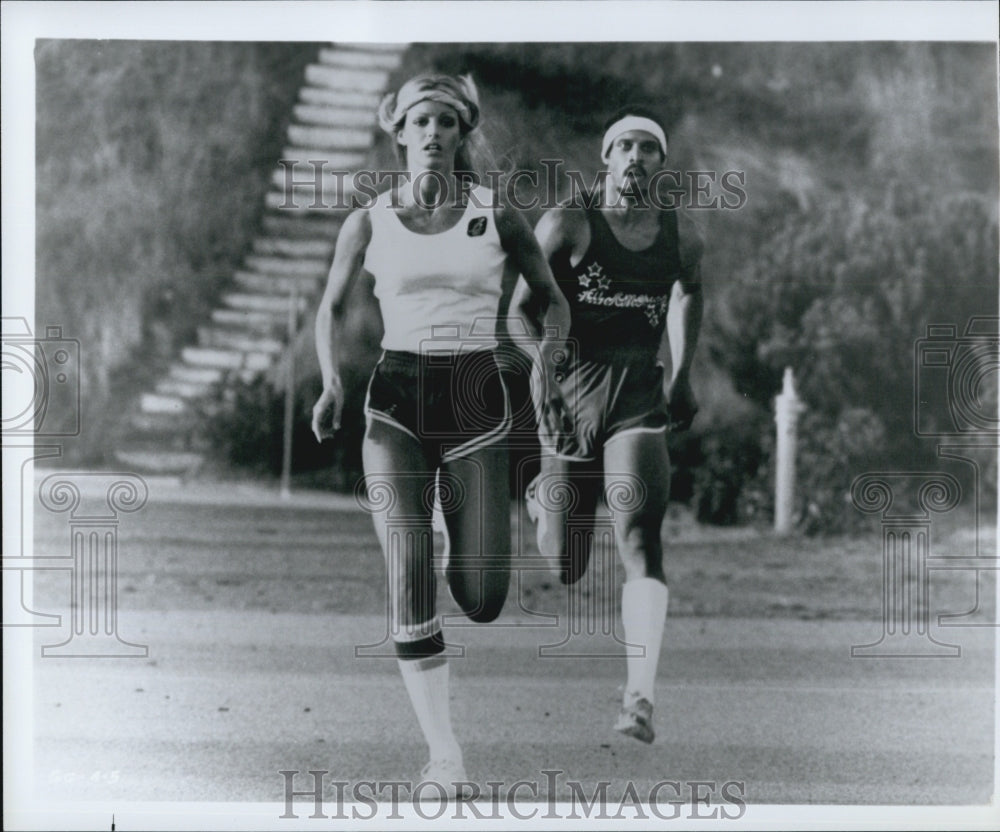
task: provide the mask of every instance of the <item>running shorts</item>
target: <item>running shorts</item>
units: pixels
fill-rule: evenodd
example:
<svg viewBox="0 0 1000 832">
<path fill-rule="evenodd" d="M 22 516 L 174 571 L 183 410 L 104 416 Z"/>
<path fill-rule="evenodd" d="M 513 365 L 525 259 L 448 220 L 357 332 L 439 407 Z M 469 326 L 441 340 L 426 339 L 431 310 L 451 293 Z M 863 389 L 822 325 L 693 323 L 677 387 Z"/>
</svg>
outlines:
<svg viewBox="0 0 1000 832">
<path fill-rule="evenodd" d="M 547 435 L 546 420 L 540 418 L 539 435 L 543 448 L 561 458 L 573 461 L 592 461 L 598 458 L 605 443 L 614 438 L 633 432 L 663 433 L 669 423 L 663 386 L 664 369 L 654 356 L 645 356 L 640 359 L 612 360 L 575 360 L 557 377 L 572 428 L 567 432 L 554 436 Z"/>
<path fill-rule="evenodd" d="M 508 393 L 492 350 L 484 349 L 461 353 L 420 354 L 385 350 L 374 371 L 368 389 L 365 406 L 366 420 L 383 422 L 409 435 L 422 445 L 430 463 L 435 465 L 465 456 L 504 439 L 510 431 L 512 420 Z"/>
</svg>

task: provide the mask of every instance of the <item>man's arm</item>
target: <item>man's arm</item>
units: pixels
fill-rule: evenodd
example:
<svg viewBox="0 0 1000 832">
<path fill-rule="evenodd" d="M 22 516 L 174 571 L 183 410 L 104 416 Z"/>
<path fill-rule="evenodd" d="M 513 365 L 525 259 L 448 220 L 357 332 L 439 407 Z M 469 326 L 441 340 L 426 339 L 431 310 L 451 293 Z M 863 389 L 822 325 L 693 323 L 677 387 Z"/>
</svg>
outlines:
<svg viewBox="0 0 1000 832">
<path fill-rule="evenodd" d="M 668 409 L 674 430 L 685 430 L 689 428 L 698 410 L 698 405 L 690 384 L 690 370 L 702 323 L 704 304 L 702 289 L 701 261 L 703 246 L 700 236 L 690 221 L 685 222 L 680 216 L 678 226 L 681 272 L 680 277 L 673 287 L 667 324 L 667 333 L 671 355 L 672 371 L 667 393 Z"/>
<path fill-rule="evenodd" d="M 317 312 L 315 330 L 315 342 L 323 383 L 323 390 L 313 409 L 312 430 L 318 441 L 331 436 L 339 429 L 343 404 L 343 390 L 339 370 L 341 327 L 345 301 L 354 282 L 362 270 L 366 249 L 371 237 L 370 219 L 366 211 L 358 210 L 348 216 L 339 234 L 327 284 Z"/>
</svg>

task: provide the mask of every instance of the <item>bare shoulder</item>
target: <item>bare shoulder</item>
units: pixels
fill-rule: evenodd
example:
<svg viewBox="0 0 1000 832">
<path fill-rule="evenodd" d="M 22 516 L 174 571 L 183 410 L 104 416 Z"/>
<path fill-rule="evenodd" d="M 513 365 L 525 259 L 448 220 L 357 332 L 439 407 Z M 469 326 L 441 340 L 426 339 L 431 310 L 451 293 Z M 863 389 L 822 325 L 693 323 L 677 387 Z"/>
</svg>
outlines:
<svg viewBox="0 0 1000 832">
<path fill-rule="evenodd" d="M 558 205 L 550 209 L 543 214 L 536 228 L 536 234 L 540 237 L 544 236 L 558 242 L 554 248 L 569 246 L 576 247 L 577 243 L 589 237 L 589 224 L 585 210 L 578 204 L 566 202 Z"/>
<path fill-rule="evenodd" d="M 682 209 L 677 209 L 678 243 L 679 253 L 682 264 L 686 266 L 696 265 L 701 260 L 705 247 L 702 221 L 690 212 Z"/>
<path fill-rule="evenodd" d="M 372 230 L 370 212 L 372 208 L 358 208 L 350 213 L 345 220 L 337 236 L 337 247 L 349 250 L 355 250 L 366 247 L 371 238 Z"/>
<path fill-rule="evenodd" d="M 364 208 L 357 208 L 348 215 L 343 224 L 340 232 L 340 236 L 348 235 L 353 236 L 361 235 L 364 236 L 370 236 L 371 232 L 371 218 L 370 213 L 373 207 L 366 207 Z"/>
</svg>

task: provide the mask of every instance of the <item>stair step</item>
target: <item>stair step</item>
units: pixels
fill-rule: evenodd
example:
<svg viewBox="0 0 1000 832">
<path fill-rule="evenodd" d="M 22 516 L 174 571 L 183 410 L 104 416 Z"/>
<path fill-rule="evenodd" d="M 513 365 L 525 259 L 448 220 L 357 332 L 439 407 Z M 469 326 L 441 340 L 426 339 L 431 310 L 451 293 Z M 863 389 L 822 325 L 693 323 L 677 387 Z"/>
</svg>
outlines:
<svg viewBox="0 0 1000 832">
<path fill-rule="evenodd" d="M 299 215 L 295 216 L 283 212 L 265 213 L 262 219 L 262 227 L 264 232 L 271 235 L 289 238 L 328 241 L 335 244 L 336 237 L 343 223 L 344 215 L 317 216 Z"/>
<path fill-rule="evenodd" d="M 365 42 L 361 43 L 351 42 L 339 42 L 334 44 L 335 48 L 347 51 L 380 52 L 394 52 L 402 55 L 411 45 L 407 42 L 389 42 L 385 43 Z"/>
<path fill-rule="evenodd" d="M 346 49 L 338 47 L 322 48 L 319 54 L 319 62 L 325 65 L 360 68 L 362 67 L 389 70 L 395 69 L 399 65 L 402 52 L 394 50 L 358 50 Z"/>
<path fill-rule="evenodd" d="M 216 308 L 212 311 L 211 318 L 213 322 L 224 326 L 238 327 L 263 333 L 269 333 L 284 332 L 287 328 L 287 314 L 277 316 L 271 313 L 237 309 Z"/>
<path fill-rule="evenodd" d="M 182 415 L 187 413 L 187 401 L 175 395 L 163 395 L 155 393 L 143 393 L 140 399 L 140 408 L 142 412 L 175 415 Z"/>
<path fill-rule="evenodd" d="M 130 449 L 126 448 L 115 452 L 116 459 L 131 471 L 150 474 L 187 474 L 198 468 L 204 461 L 204 455 L 189 451 L 180 451 L 158 450 L 154 448 L 140 448 Z"/>
<path fill-rule="evenodd" d="M 300 90 L 300 97 L 303 103 L 316 105 L 349 108 L 365 111 L 374 117 L 376 109 L 380 102 L 380 92 L 361 92 L 356 90 L 340 89 L 330 89 L 318 86 L 303 86 Z"/>
<path fill-rule="evenodd" d="M 331 125 L 367 129 L 370 135 L 377 126 L 377 122 L 374 109 L 368 109 L 337 107 L 331 105 L 305 104 L 298 104 L 293 107 L 293 114 L 295 119 L 304 124 Z"/>
<path fill-rule="evenodd" d="M 246 352 L 216 348 L 186 347 L 182 350 L 183 360 L 195 366 L 207 366 L 221 369 L 259 371 L 267 370 L 271 364 L 271 356 L 265 353 L 253 352 Z"/>
<path fill-rule="evenodd" d="M 372 129 L 354 129 L 342 126 L 318 126 L 296 125 L 292 124 L 287 129 L 287 141 L 293 145 L 298 146 L 316 147 L 324 150 L 350 151 L 361 150 L 367 152 L 373 141 Z"/>
<path fill-rule="evenodd" d="M 187 364 L 179 363 L 172 366 L 168 373 L 168 377 L 183 381 L 189 380 L 206 384 L 208 390 L 213 385 L 221 382 L 231 376 L 250 382 L 256 374 L 255 370 L 242 371 L 208 366 L 198 366 Z"/>
<path fill-rule="evenodd" d="M 322 278 L 328 274 L 330 264 L 326 258 L 290 258 L 275 256 L 267 256 L 249 255 L 244 258 L 247 269 L 268 275 L 295 276 Z"/>
<path fill-rule="evenodd" d="M 136 439 L 150 445 L 154 444 L 166 448 L 185 447 L 187 443 L 187 436 L 196 418 L 195 413 L 189 412 L 181 414 L 173 413 L 151 412 L 147 413 L 140 411 L 130 415 L 129 424 L 136 433 Z"/>
<path fill-rule="evenodd" d="M 184 364 L 174 364 L 168 371 L 167 378 L 180 382 L 196 384 L 200 384 L 207 388 L 222 380 L 224 373 L 219 369 L 207 367 L 195 367 Z"/>
<path fill-rule="evenodd" d="M 246 352 L 262 352 L 272 354 L 280 353 L 284 348 L 284 342 L 276 338 L 264 338 L 248 333 L 206 326 L 198 328 L 198 341 L 200 346 L 208 348 L 216 348 Z M 209 386 L 202 386 L 203 391 Z"/>
<path fill-rule="evenodd" d="M 292 307 L 290 295 L 276 295 L 232 292 L 222 295 L 221 300 L 228 307 L 239 310 L 258 311 L 264 312 L 274 315 L 287 317 L 289 311 Z M 305 299 L 300 297 L 298 303 L 299 311 L 303 310 L 306 304 Z"/>
<path fill-rule="evenodd" d="M 328 89 L 360 91 L 378 95 L 384 89 L 388 80 L 389 74 L 385 69 L 353 69 L 341 67 L 333 67 L 321 64 L 311 64 L 306 67 L 305 74 L 306 83 L 310 85 Z"/>
<path fill-rule="evenodd" d="M 158 395 L 178 397 L 184 399 L 200 398 L 208 394 L 212 389 L 212 383 L 203 383 L 167 378 L 163 378 L 156 385 L 154 391 Z"/>
<path fill-rule="evenodd" d="M 307 297 L 316 293 L 323 279 L 312 276 L 281 276 L 243 271 L 238 271 L 235 275 L 235 281 L 239 288 L 252 292 L 290 295 L 297 284 L 300 296 Z"/>
<path fill-rule="evenodd" d="M 272 175 L 272 193 L 276 198 L 274 209 L 279 211 L 324 210 L 351 210 L 356 207 L 354 198 L 355 188 L 351 177 L 342 168 L 339 176 L 332 175 L 331 168 L 327 168 L 327 173 L 320 173 L 319 191 L 311 167 L 295 166 L 289 165 L 287 169 L 278 168 Z"/>
<path fill-rule="evenodd" d="M 255 254 L 261 256 L 277 256 L 301 258 L 313 258 L 329 263 L 334 250 L 334 239 L 326 240 L 294 239 L 279 237 L 259 237 L 254 241 L 253 248 Z"/>
<path fill-rule="evenodd" d="M 339 202 L 322 194 L 318 201 L 309 190 L 297 188 L 295 193 L 290 200 L 283 192 L 271 191 L 265 195 L 265 207 L 269 210 L 280 211 L 294 217 L 319 216 L 329 215 L 335 212 L 344 212 L 352 208 L 350 199 Z"/>
<path fill-rule="evenodd" d="M 282 182 L 286 175 L 285 171 L 290 170 L 294 182 L 304 182 L 311 183 L 315 181 L 315 167 L 319 168 L 325 178 L 330 178 L 336 181 L 340 171 L 346 171 L 348 175 L 343 180 L 350 183 L 350 174 L 365 167 L 369 157 L 369 150 L 335 150 L 323 149 L 311 146 L 287 146 L 283 149 L 281 158 L 285 164 L 278 165 L 277 169 L 282 175 Z"/>
</svg>

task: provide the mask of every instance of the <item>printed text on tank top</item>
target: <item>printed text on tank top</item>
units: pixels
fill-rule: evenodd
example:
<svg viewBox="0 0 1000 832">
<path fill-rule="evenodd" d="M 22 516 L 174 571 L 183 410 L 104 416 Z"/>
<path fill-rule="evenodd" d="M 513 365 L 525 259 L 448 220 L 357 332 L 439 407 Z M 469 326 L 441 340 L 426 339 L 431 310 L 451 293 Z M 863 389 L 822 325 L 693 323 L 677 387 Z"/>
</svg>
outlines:
<svg viewBox="0 0 1000 832">
<path fill-rule="evenodd" d="M 584 207 L 582 222 L 586 230 L 575 238 L 574 243 L 587 246 L 581 257 L 577 247 L 559 249 L 550 260 L 553 274 L 571 309 L 570 338 L 579 354 L 604 360 L 603 356 L 640 355 L 654 361 L 662 340 L 671 290 L 681 272 L 676 212 L 651 212 L 659 227 L 652 229 L 644 224 L 643 232 L 629 235 L 626 242 L 642 247 L 634 250 L 624 245 L 613 232 L 601 210 Z"/>
<path fill-rule="evenodd" d="M 669 292 L 675 276 L 671 272 L 669 259 L 660 256 L 664 243 L 664 223 L 658 220 L 655 229 L 634 229 L 626 235 L 629 245 L 625 245 L 603 211 L 588 211 L 590 240 L 587 250 L 577 265 L 577 270 L 587 260 L 593 260 L 577 275 L 576 300 L 580 306 L 590 307 L 643 310 L 651 328 L 657 329 L 665 317 L 669 301 Z M 652 261 L 643 264 L 648 271 L 642 277 L 648 288 L 643 292 L 634 280 L 619 280 L 619 268 L 622 263 L 639 263 L 644 260 Z M 607 257 L 611 262 L 602 262 Z"/>
</svg>

